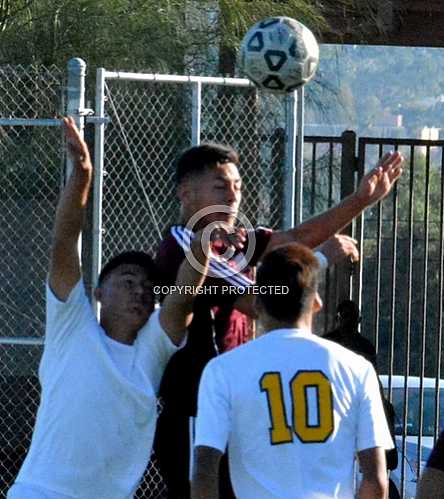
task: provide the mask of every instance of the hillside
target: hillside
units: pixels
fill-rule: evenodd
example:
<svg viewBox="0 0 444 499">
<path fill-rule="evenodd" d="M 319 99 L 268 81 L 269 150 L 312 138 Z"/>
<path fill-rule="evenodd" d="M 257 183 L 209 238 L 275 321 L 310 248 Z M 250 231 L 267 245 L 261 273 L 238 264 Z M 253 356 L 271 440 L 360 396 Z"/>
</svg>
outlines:
<svg viewBox="0 0 444 499">
<path fill-rule="evenodd" d="M 433 127 L 440 128 L 444 120 L 444 49 L 428 48 L 417 48 L 323 45 L 321 49 L 321 61 L 316 82 L 309 85 L 307 92 L 310 103 L 307 107 L 306 124 L 330 125 L 341 125 L 356 130 L 359 135 L 388 136 L 392 134 L 419 138 L 422 127 Z"/>
</svg>

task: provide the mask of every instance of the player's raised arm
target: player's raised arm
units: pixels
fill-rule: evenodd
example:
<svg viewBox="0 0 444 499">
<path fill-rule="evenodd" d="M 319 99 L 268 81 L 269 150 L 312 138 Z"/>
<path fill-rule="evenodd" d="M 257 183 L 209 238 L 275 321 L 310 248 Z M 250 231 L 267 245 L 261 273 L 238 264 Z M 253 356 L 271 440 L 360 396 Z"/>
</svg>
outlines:
<svg viewBox="0 0 444 499">
<path fill-rule="evenodd" d="M 345 227 L 364 210 L 382 199 L 389 194 L 394 184 L 402 174 L 403 156 L 398 152 L 391 152 L 384 155 L 373 169 L 363 177 L 356 191 L 345 198 L 338 204 L 327 211 L 303 223 L 297 227 L 288 231 L 274 232 L 271 237 L 267 251 L 279 245 L 296 241 L 311 248 L 315 248 Z"/>
<path fill-rule="evenodd" d="M 213 231 L 210 238 L 204 231 L 197 232 L 191 243 L 191 247 L 180 267 L 177 276 L 174 291 L 167 295 L 163 303 L 160 315 L 160 322 L 164 330 L 175 344 L 179 344 L 183 339 L 186 329 L 191 322 L 193 315 L 193 302 L 207 274 L 212 243 L 221 240 L 228 246 L 239 248 L 243 245 L 244 237 L 242 234 L 233 234 L 227 231 L 222 226 Z"/>
<path fill-rule="evenodd" d="M 193 302 L 199 288 L 202 284 L 205 278 L 208 266 L 208 262 L 210 247 L 210 240 L 203 241 L 201 236 L 202 232 L 198 232 L 192 242 L 190 250 L 179 268 L 175 284 L 176 287 L 165 298 L 160 313 L 159 319 L 163 329 L 170 337 L 174 344 L 179 344 L 182 340 L 187 328 L 192 319 L 192 310 Z"/>
<path fill-rule="evenodd" d="M 72 172 L 62 192 L 56 211 L 54 232 L 51 253 L 49 273 L 49 284 L 54 294 L 62 301 L 66 300 L 71 290 L 80 278 L 80 262 L 77 243 L 83 226 L 87 202 L 91 184 L 93 170 L 87 145 L 81 136 L 72 117 L 63 118 L 63 126 L 65 131 L 68 150 L 73 160 L 73 167 Z"/>
</svg>

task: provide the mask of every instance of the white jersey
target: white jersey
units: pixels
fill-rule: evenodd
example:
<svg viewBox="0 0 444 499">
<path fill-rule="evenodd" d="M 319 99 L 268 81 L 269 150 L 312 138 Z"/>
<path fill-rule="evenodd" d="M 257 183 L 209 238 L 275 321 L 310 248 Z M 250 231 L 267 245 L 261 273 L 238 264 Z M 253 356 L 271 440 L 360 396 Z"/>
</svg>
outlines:
<svg viewBox="0 0 444 499">
<path fill-rule="evenodd" d="M 83 281 L 80 281 L 71 292 L 66 302 L 58 301 L 47 285 L 47 321 L 44 351 L 39 370 L 42 393 L 30 449 L 14 485 L 8 493 L 8 499 L 49 498 L 106 499 L 125 499 L 132 498 L 150 458 L 157 415 L 157 394 L 164 369 L 171 356 L 177 349 L 159 325 L 159 311 L 154 312 L 147 323 L 139 332 L 133 346 L 123 345 L 110 339 L 98 323 L 85 292 Z"/>
<path fill-rule="evenodd" d="M 376 374 L 371 364 L 362 357 L 334 343 L 316 336 L 307 331 L 292 329 L 281 329 L 270 332 L 251 342 L 211 360 L 204 370 L 199 391 L 195 446 L 208 446 L 224 452 L 228 443 L 230 473 L 236 496 L 240 499 L 349 499 L 353 498 L 353 469 L 355 452 L 375 447 L 392 448 L 393 444 L 386 422 Z"/>
</svg>

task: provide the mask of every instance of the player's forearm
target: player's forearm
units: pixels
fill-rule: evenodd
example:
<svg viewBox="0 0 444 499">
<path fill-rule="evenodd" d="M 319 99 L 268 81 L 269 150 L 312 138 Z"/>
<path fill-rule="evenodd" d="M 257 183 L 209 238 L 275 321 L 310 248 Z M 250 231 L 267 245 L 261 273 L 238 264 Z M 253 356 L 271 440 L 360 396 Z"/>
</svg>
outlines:
<svg viewBox="0 0 444 499">
<path fill-rule="evenodd" d="M 304 222 L 294 229 L 287 231 L 289 238 L 311 248 L 314 248 L 321 244 L 351 223 L 353 219 L 361 213 L 367 206 L 364 200 L 359 197 L 354 193 L 344 199 L 338 204 L 327 211 Z"/>
<path fill-rule="evenodd" d="M 160 322 L 164 330 L 176 345 L 180 344 L 188 327 L 192 320 L 193 304 L 195 298 L 198 292 L 198 288 L 202 285 L 206 275 L 208 262 L 206 257 L 202 254 L 197 254 L 197 259 L 194 264 L 187 256 L 184 260 L 179 268 L 175 284 L 177 290 L 169 294 L 164 300 L 160 313 Z"/>
<path fill-rule="evenodd" d="M 91 171 L 75 170 L 70 177 L 62 193 L 57 207 L 55 220 L 54 241 L 56 243 L 67 245 L 76 244 L 81 231 L 83 227 L 88 197 L 91 185 Z"/>
<path fill-rule="evenodd" d="M 188 252 L 185 257 L 179 268 L 176 279 L 176 287 L 182 287 L 179 289 L 188 289 L 188 291 L 175 296 L 175 301 L 182 306 L 191 306 L 193 302 L 198 289 L 203 283 L 207 274 L 209 261 L 202 248 L 200 242 L 193 242 L 191 250 Z"/>
<path fill-rule="evenodd" d="M 388 491 L 388 482 L 386 477 L 379 477 L 381 478 L 369 479 L 363 479 L 360 485 L 358 495 L 358 499 L 386 499 Z"/>
<path fill-rule="evenodd" d="M 78 241 L 83 225 L 89 189 L 91 182 L 91 173 L 83 172 L 73 172 L 63 191 L 57 207 L 48 278 L 51 289 L 60 300 L 66 300 L 72 288 L 80 278 L 80 259 L 78 249 Z"/>
<path fill-rule="evenodd" d="M 191 484 L 191 495 L 192 499 L 219 499 L 219 474 L 220 460 L 222 456 L 222 452 L 214 448 L 205 446 L 197 446 L 194 450 L 194 457 L 193 472 Z"/>
<path fill-rule="evenodd" d="M 179 269 L 176 280 L 176 286 L 190 286 L 194 288 L 197 288 L 202 285 L 205 279 L 208 268 L 208 264 L 206 260 L 195 261 L 198 263 L 194 263 L 186 257 L 182 263 Z"/>
</svg>

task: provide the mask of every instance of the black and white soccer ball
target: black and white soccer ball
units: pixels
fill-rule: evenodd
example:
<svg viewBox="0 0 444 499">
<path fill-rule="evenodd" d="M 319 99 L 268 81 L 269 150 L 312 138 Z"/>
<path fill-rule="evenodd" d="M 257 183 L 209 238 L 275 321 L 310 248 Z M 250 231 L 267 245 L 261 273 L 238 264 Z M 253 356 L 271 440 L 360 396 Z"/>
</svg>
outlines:
<svg viewBox="0 0 444 499">
<path fill-rule="evenodd" d="M 315 74 L 319 60 L 319 46 L 312 32 L 300 22 L 288 17 L 270 17 L 255 24 L 245 35 L 242 42 L 240 52 L 240 62 L 242 71 L 255 85 L 261 89 L 278 93 L 285 93 L 293 91 L 311 80 Z"/>
</svg>

